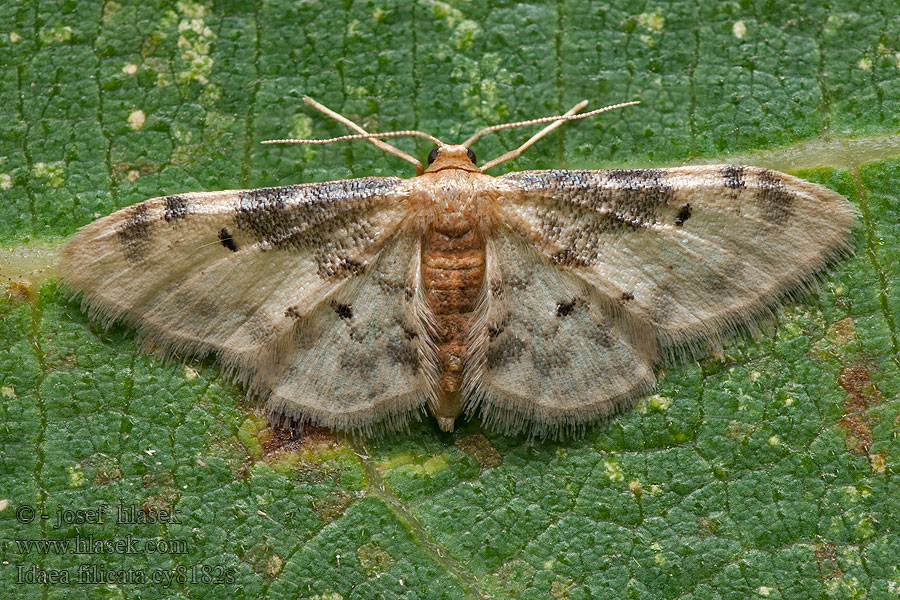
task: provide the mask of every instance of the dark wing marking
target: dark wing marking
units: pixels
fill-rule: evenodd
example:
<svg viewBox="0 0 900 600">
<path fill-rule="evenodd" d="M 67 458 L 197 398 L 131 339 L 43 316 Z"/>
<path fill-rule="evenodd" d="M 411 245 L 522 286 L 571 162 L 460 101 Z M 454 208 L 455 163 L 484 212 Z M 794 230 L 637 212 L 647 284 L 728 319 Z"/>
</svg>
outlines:
<svg viewBox="0 0 900 600">
<path fill-rule="evenodd" d="M 627 331 L 603 305 L 588 285 L 548 262 L 515 233 L 499 228 L 492 237 L 487 249 L 486 307 L 481 330 L 475 338 L 465 373 L 467 412 L 478 412 L 485 423 L 508 433 L 526 431 L 540 437 L 555 437 L 576 432 L 585 424 L 626 408 L 650 390 L 655 383 L 652 367 L 653 357 L 640 351 Z"/>
<path fill-rule="evenodd" d="M 306 317 L 327 301 L 351 276 L 365 272 L 407 217 L 400 178 L 359 179 L 270 188 L 186 194 L 152 199 L 121 210 L 86 226 L 63 247 L 60 269 L 69 290 L 83 294 L 83 303 L 91 315 L 107 322 L 123 318 L 135 324 L 144 340 L 168 353 L 216 354 L 245 381 L 279 367 L 284 339 L 289 338 L 299 318 Z"/>
<path fill-rule="evenodd" d="M 648 345 L 658 344 L 677 353 L 716 344 L 736 329 L 753 328 L 757 321 L 771 317 L 771 312 L 785 297 L 812 287 L 830 263 L 850 251 L 850 232 L 856 211 L 842 196 L 828 189 L 785 174 L 760 168 L 715 165 L 662 169 L 595 171 L 536 171 L 512 173 L 496 179 L 502 190 L 499 208 L 500 218 L 555 264 L 587 282 L 613 305 L 618 304 L 637 329 L 644 329 Z"/>
<path fill-rule="evenodd" d="M 260 383 L 264 393 L 269 390 L 267 407 L 271 411 L 333 428 L 372 431 L 394 430 L 403 427 L 411 416 L 424 412 L 427 385 L 419 369 L 416 326 L 405 306 L 405 288 L 410 285 L 410 266 L 418 250 L 418 239 L 414 234 L 404 233 L 394 238 L 380 254 L 376 263 L 336 293 L 330 302 L 321 304 L 314 312 L 300 321 L 299 333 L 289 343 L 288 357 L 282 369 L 268 374 Z"/>
</svg>

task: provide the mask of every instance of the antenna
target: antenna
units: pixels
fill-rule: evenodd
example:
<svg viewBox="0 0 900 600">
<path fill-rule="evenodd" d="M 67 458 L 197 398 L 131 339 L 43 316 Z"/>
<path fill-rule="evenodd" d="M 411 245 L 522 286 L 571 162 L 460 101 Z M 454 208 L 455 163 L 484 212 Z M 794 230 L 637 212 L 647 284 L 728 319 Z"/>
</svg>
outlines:
<svg viewBox="0 0 900 600">
<path fill-rule="evenodd" d="M 359 133 L 325 139 L 297 139 L 293 138 L 266 140 L 261 144 L 279 144 L 283 143 L 304 144 L 326 144 L 340 141 L 364 139 L 370 141 L 379 148 L 414 165 L 418 176 L 424 173 L 424 167 L 421 162 L 411 155 L 380 139 L 387 138 L 413 136 L 427 139 L 439 147 L 447 145 L 438 138 L 419 130 L 402 130 L 379 133 L 370 133 L 354 122 L 307 96 L 303 96 L 303 101 Z M 480 167 L 481 172 L 517 157 L 529 147 L 568 120 L 582 119 L 615 109 L 640 104 L 638 100 L 608 106 L 584 113 L 577 113 L 587 105 L 587 100 L 583 100 L 562 115 L 544 117 L 490 126 L 480 130 L 465 141 L 461 146 L 468 148 L 481 137 L 487 134 L 501 130 L 528 126 L 543 123 L 551 123 L 517 148 L 487 162 Z"/>
<path fill-rule="evenodd" d="M 414 157 L 390 144 L 382 141 L 377 138 L 386 138 L 408 136 L 423 137 L 440 146 L 446 145 L 440 140 L 429 134 L 415 130 L 407 130 L 378 133 L 370 133 L 354 122 L 307 96 L 303 96 L 303 101 L 359 133 L 327 139 L 287 139 L 267 140 L 260 143 L 267 144 L 287 143 L 310 144 L 323 144 L 346 140 L 367 139 L 382 150 L 413 164 L 416 168 L 417 175 L 424 173 L 424 167 L 421 162 Z"/>
<path fill-rule="evenodd" d="M 468 147 L 485 134 L 501 130 L 526 126 L 548 122 L 552 122 L 513 151 L 509 151 L 487 162 L 480 167 L 482 172 L 497 165 L 517 157 L 526 149 L 559 126 L 565 121 L 585 118 L 616 109 L 639 104 L 641 101 L 632 101 L 608 106 L 579 114 L 575 114 L 587 105 L 587 100 L 583 100 L 577 104 L 563 115 L 539 118 L 491 126 L 480 130 L 464 142 L 463 146 Z"/>
</svg>

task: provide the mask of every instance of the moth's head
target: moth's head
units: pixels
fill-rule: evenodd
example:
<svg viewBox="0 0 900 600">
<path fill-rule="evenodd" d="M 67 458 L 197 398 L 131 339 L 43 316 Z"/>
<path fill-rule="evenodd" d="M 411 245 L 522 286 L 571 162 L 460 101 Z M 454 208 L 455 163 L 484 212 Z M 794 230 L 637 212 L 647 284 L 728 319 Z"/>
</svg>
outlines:
<svg viewBox="0 0 900 600">
<path fill-rule="evenodd" d="M 482 172 L 476 165 L 476 157 L 473 151 L 464 145 L 450 145 L 442 144 L 435 147 L 430 153 L 428 157 L 428 166 L 424 172 L 434 172 L 446 169 L 459 169 L 471 172 Z"/>
</svg>

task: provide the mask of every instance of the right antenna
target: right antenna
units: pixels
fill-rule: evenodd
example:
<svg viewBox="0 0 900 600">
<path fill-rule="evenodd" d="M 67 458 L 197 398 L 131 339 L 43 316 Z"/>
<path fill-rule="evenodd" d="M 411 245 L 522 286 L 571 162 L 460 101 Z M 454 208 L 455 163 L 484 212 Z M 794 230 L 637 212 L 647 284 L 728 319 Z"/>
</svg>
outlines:
<svg viewBox="0 0 900 600">
<path fill-rule="evenodd" d="M 580 114 L 576 114 L 589 103 L 586 99 L 577 104 L 563 115 L 545 117 L 490 126 L 480 130 L 465 141 L 462 145 L 468 148 L 473 143 L 482 136 L 496 131 L 549 122 L 551 123 L 514 150 L 509 151 L 498 157 L 487 162 L 480 167 L 482 172 L 504 162 L 518 157 L 522 152 L 566 121 L 586 118 L 601 113 L 616 109 L 639 104 L 641 101 L 632 101 L 608 106 Z"/>
</svg>

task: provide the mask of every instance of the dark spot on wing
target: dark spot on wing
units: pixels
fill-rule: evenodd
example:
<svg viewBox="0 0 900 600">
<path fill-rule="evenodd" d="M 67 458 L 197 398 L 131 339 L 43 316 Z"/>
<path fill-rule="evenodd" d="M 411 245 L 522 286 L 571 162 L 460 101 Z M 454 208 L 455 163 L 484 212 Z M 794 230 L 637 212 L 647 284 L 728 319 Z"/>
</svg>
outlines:
<svg viewBox="0 0 900 600">
<path fill-rule="evenodd" d="M 668 205 L 674 198 L 674 189 L 667 183 L 668 176 L 664 170 L 656 169 L 636 169 L 632 170 L 612 170 L 607 172 L 608 182 L 607 189 L 598 190 L 601 195 L 600 200 L 612 210 L 609 216 L 625 226 L 635 229 L 656 223 L 659 217 L 658 207 Z M 604 193 L 610 197 L 603 198 Z"/>
<path fill-rule="evenodd" d="M 284 316 L 287 317 L 297 319 L 302 318 L 296 306 L 289 306 L 285 311 Z"/>
<path fill-rule="evenodd" d="M 722 291 L 729 289 L 729 283 L 730 281 L 725 274 L 715 271 L 710 270 L 701 276 L 698 282 L 699 286 L 711 296 L 716 297 L 720 295 Z"/>
<path fill-rule="evenodd" d="M 333 279 L 342 279 L 352 275 L 356 275 L 361 273 L 365 270 L 366 264 L 351 258 L 340 255 L 327 255 L 324 253 L 316 253 L 316 259 L 318 264 L 317 273 L 320 278 L 328 280 Z"/>
<path fill-rule="evenodd" d="M 252 339 L 258 342 L 263 342 L 271 338 L 277 332 L 276 328 L 270 319 L 264 315 L 256 314 L 247 321 L 243 327 L 242 327 Z"/>
<path fill-rule="evenodd" d="M 631 291 L 626 291 L 621 294 L 621 295 L 620 299 L 624 302 L 626 302 L 630 301 L 634 299 L 634 295 Z"/>
<path fill-rule="evenodd" d="M 732 258 L 707 267 L 705 273 L 698 273 L 697 282 L 700 288 L 707 292 L 714 298 L 730 297 L 740 288 L 736 288 L 736 282 L 740 282 L 745 266 L 741 260 Z"/>
<path fill-rule="evenodd" d="M 729 165 L 722 168 L 721 175 L 724 180 L 724 184 L 726 188 L 735 189 L 745 187 L 744 172 L 744 166 L 737 166 Z"/>
<path fill-rule="evenodd" d="M 192 317 L 196 317 L 198 322 L 215 321 L 221 316 L 221 306 L 219 298 L 210 296 L 205 293 L 199 293 L 188 286 L 181 286 L 175 293 L 175 297 L 172 301 L 174 306 L 178 306 L 190 313 Z"/>
<path fill-rule="evenodd" d="M 407 367 L 414 372 L 418 369 L 418 354 L 414 345 L 407 342 L 402 342 L 395 339 L 391 339 L 385 344 L 384 349 L 387 357 L 395 364 Z"/>
<path fill-rule="evenodd" d="M 173 195 L 165 198 L 166 207 L 164 213 L 164 219 L 168 222 L 174 221 L 186 217 L 188 214 L 189 203 L 183 196 Z"/>
<path fill-rule="evenodd" d="M 233 252 L 237 252 L 238 248 L 231 234 L 227 228 L 222 228 L 219 233 L 219 239 L 222 245 L 229 250 Z"/>
<path fill-rule="evenodd" d="M 501 368 L 513 363 L 520 361 L 526 347 L 524 342 L 519 338 L 513 335 L 510 335 L 495 344 L 492 344 L 487 353 L 487 367 L 490 369 Z"/>
<path fill-rule="evenodd" d="M 258 342 L 264 342 L 272 338 L 278 331 L 275 327 L 270 319 L 262 315 L 258 317 L 254 317 L 248 321 L 246 327 L 248 335 Z"/>
<path fill-rule="evenodd" d="M 408 286 L 407 285 L 404 289 L 404 298 L 405 302 L 410 302 L 413 297 L 414 294 L 412 288 Z"/>
<path fill-rule="evenodd" d="M 690 203 L 685 203 L 680 207 L 678 212 L 673 223 L 677 226 L 681 226 L 690 218 L 692 210 Z"/>
<path fill-rule="evenodd" d="M 637 227 L 655 222 L 657 207 L 671 202 L 674 190 L 668 183 L 668 175 L 664 169 L 618 169 L 606 171 L 553 170 L 515 174 L 503 176 L 515 182 L 525 190 L 542 193 L 546 200 L 554 200 L 563 205 L 583 207 L 596 211 L 602 209 L 610 227 L 615 221 L 628 226 Z"/>
<path fill-rule="evenodd" d="M 239 195 L 234 220 L 238 229 L 247 232 L 265 247 L 284 249 L 317 248 L 324 249 L 326 254 L 341 249 L 340 242 L 336 241 L 333 232 L 340 229 L 348 239 L 346 247 L 365 247 L 372 242 L 372 229 L 365 215 L 386 203 L 385 194 L 403 181 L 397 177 L 369 177 L 320 183 L 246 190 Z M 356 215 L 351 219 L 349 211 Z"/>
<path fill-rule="evenodd" d="M 377 367 L 378 357 L 372 352 L 361 351 L 358 347 L 353 347 L 342 353 L 338 359 L 338 363 L 341 369 L 348 372 L 348 376 L 352 375 L 358 377 L 362 374 L 366 374 L 374 372 Z"/>
<path fill-rule="evenodd" d="M 795 196 L 785 189 L 783 182 L 777 174 L 768 170 L 763 170 L 758 175 L 758 187 L 756 191 L 756 200 L 764 219 L 769 223 L 780 226 L 785 224 L 793 215 L 793 205 L 795 201 Z"/>
<path fill-rule="evenodd" d="M 561 302 L 557 303 L 556 315 L 560 317 L 565 317 L 569 315 L 574 309 L 576 304 L 576 299 L 573 298 L 571 301 L 565 302 Z"/>
<path fill-rule="evenodd" d="M 400 267 L 398 266 L 393 267 L 389 264 L 382 264 L 373 270 L 372 277 L 372 281 L 376 284 L 383 295 L 392 298 L 398 297 L 402 290 L 405 296 L 407 287 L 405 274 L 399 274 L 393 270 L 399 271 Z"/>
<path fill-rule="evenodd" d="M 659 208 L 674 202 L 675 193 L 666 171 L 659 169 L 635 169 L 600 171 L 562 171 L 556 170 L 515 174 L 503 176 L 523 188 L 540 228 L 540 233 L 529 238 L 556 264 L 566 267 L 583 267 L 597 264 L 609 234 L 650 227 L 660 219 Z"/>
<path fill-rule="evenodd" d="M 570 248 L 566 248 L 550 256 L 550 260 L 555 264 L 566 266 L 583 267 L 591 265 L 593 261 L 584 258 L 576 249 Z"/>
<path fill-rule="evenodd" d="M 491 295 L 496 298 L 502 296 L 503 292 L 503 286 L 502 281 L 496 279 L 491 285 Z"/>
<path fill-rule="evenodd" d="M 559 371 L 565 369 L 571 365 L 571 358 L 570 353 L 562 346 L 558 350 L 549 348 L 545 350 L 547 351 L 534 353 L 533 360 L 536 369 L 542 376 L 547 377 L 559 376 Z"/>
<path fill-rule="evenodd" d="M 515 291 L 527 289 L 529 281 L 515 275 L 511 275 L 505 278 L 505 282 L 509 287 L 510 289 Z"/>
<path fill-rule="evenodd" d="M 651 320 L 654 324 L 665 326 L 670 325 L 674 319 L 676 310 L 675 302 L 669 292 L 663 289 L 658 289 L 652 293 L 649 303 L 649 309 Z"/>
<path fill-rule="evenodd" d="M 145 203 L 140 203 L 130 208 L 127 216 L 116 230 L 126 258 L 130 262 L 140 262 L 144 259 L 149 248 L 151 235 L 148 211 Z"/>
<path fill-rule="evenodd" d="M 284 187 L 263 188 L 247 190 L 240 195 L 235 218 L 237 226 L 254 234 L 259 241 L 268 241 L 276 247 L 279 240 L 272 239 L 277 235 L 283 233 L 286 200 L 294 197 L 297 186 L 286 186 Z"/>
<path fill-rule="evenodd" d="M 331 305 L 333 309 L 340 318 L 346 320 L 351 320 L 353 317 L 353 313 L 351 305 L 347 304 L 337 303 L 339 302 L 332 301 Z"/>
<path fill-rule="evenodd" d="M 488 334 L 490 340 L 496 339 L 505 329 L 506 325 L 506 318 L 498 323 L 488 323 Z"/>
<path fill-rule="evenodd" d="M 604 324 L 601 323 L 589 330 L 589 335 L 590 339 L 599 345 L 604 348 L 612 348 L 615 342 L 615 337 L 608 327 Z"/>
</svg>

